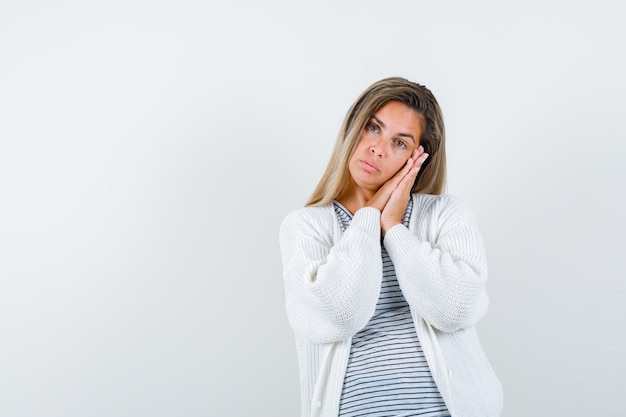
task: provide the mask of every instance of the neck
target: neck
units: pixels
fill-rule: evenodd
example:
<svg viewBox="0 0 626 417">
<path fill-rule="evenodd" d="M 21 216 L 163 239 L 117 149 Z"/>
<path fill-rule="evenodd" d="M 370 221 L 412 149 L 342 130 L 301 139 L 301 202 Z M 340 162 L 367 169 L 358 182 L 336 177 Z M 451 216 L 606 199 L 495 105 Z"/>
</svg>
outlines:
<svg viewBox="0 0 626 417">
<path fill-rule="evenodd" d="M 369 200 L 373 197 L 377 190 L 368 190 L 358 186 L 351 182 L 344 190 L 339 196 L 336 200 L 340 203 L 353 214 L 358 210 L 366 205 Z"/>
</svg>

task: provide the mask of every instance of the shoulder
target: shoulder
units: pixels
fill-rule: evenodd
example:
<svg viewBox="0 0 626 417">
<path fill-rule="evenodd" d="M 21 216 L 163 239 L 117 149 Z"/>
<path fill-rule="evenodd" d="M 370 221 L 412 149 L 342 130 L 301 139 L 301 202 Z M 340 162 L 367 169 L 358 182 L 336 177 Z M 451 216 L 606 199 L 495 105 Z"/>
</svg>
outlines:
<svg viewBox="0 0 626 417">
<path fill-rule="evenodd" d="M 434 211 L 451 210 L 462 210 L 460 211 L 470 210 L 469 206 L 463 199 L 451 194 L 442 194 L 438 195 L 428 194 L 412 194 L 414 206 L 420 209 L 426 209 Z"/>
<path fill-rule="evenodd" d="M 451 194 L 431 195 L 433 194 L 412 194 L 413 204 L 414 204 L 412 217 L 417 218 L 433 220 L 439 223 L 443 222 L 448 223 L 464 222 L 469 221 L 473 222 L 474 215 L 469 205 L 459 197 Z"/>
<path fill-rule="evenodd" d="M 282 221 L 280 228 L 281 234 L 298 230 L 327 230 L 329 231 L 333 229 L 334 211 L 332 204 L 327 204 L 322 206 L 310 206 L 297 209 L 287 214 Z"/>
</svg>

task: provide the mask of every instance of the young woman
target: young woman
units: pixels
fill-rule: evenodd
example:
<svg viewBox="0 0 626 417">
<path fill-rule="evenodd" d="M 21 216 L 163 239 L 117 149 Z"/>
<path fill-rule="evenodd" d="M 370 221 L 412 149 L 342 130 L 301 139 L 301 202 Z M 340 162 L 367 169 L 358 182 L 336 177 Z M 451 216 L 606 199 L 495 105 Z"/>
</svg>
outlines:
<svg viewBox="0 0 626 417">
<path fill-rule="evenodd" d="M 440 107 L 431 92 L 425 87 L 401 78 L 387 78 L 373 84 L 357 99 L 346 116 L 326 171 L 305 207 L 290 213 L 283 221 L 279 232 L 284 275 L 286 311 L 296 339 L 301 384 L 302 416 L 420 416 L 487 417 L 500 415 L 502 406 L 501 386 L 483 352 L 474 326 L 487 310 L 488 300 L 485 290 L 487 269 L 481 237 L 469 208 L 459 200 L 443 193 L 446 174 L 444 125 Z"/>
</svg>

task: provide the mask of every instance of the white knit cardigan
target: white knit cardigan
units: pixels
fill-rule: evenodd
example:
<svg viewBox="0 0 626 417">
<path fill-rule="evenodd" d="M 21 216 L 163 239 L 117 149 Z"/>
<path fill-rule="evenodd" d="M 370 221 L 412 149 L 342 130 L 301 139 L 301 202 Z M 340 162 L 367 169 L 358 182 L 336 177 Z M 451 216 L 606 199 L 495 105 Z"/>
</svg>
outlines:
<svg viewBox="0 0 626 417">
<path fill-rule="evenodd" d="M 450 412 L 453 417 L 496 417 L 502 413 L 502 388 L 482 350 L 474 325 L 486 313 L 488 302 L 485 287 L 487 270 L 482 241 L 473 216 L 468 207 L 458 199 L 448 195 L 413 194 L 414 205 L 408 228 L 400 224 L 389 229 L 384 238 L 384 245 L 394 265 L 399 285 L 410 307 L 418 336 L 434 379 Z M 319 207 L 305 207 L 290 213 L 281 224 L 280 241 L 285 289 L 285 300 L 288 319 L 295 334 L 301 384 L 302 417 L 336 417 L 353 335 L 365 326 L 373 314 L 379 297 L 382 275 L 380 213 L 377 209 L 365 207 L 355 213 L 349 228 L 342 233 L 332 204 Z"/>
</svg>

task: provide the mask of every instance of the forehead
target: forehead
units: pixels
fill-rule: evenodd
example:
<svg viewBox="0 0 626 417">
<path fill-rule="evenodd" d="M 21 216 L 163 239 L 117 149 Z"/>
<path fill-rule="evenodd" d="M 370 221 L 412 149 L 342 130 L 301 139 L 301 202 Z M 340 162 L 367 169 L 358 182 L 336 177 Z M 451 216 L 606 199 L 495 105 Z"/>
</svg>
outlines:
<svg viewBox="0 0 626 417">
<path fill-rule="evenodd" d="M 373 117 L 378 119 L 390 128 L 402 128 L 421 131 L 425 121 L 424 116 L 405 104 L 397 101 L 391 101 L 386 103 L 373 113 Z"/>
</svg>

